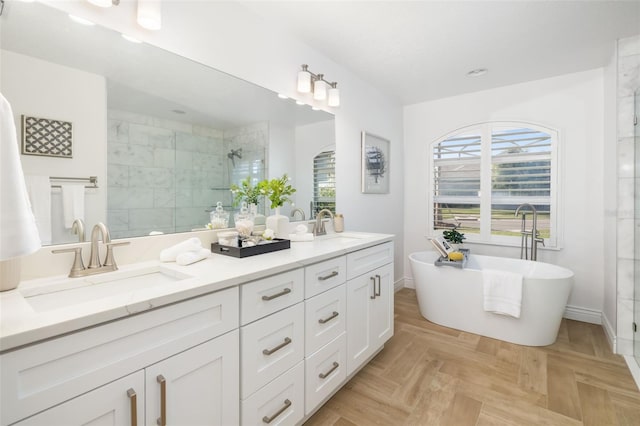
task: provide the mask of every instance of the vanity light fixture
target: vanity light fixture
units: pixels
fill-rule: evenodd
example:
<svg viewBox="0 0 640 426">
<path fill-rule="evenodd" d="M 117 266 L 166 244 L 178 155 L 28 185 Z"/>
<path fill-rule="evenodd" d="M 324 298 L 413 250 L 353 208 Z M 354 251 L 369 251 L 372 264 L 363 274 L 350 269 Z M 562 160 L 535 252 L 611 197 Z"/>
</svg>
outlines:
<svg viewBox="0 0 640 426">
<path fill-rule="evenodd" d="M 161 29 L 162 19 L 161 4 L 161 0 L 138 0 L 137 11 L 137 23 L 143 28 L 154 31 Z"/>
<path fill-rule="evenodd" d="M 303 93 L 308 93 L 312 92 L 314 100 L 327 100 L 328 106 L 335 107 L 340 105 L 339 89 L 337 87 L 337 82 L 330 82 L 324 79 L 324 74 L 315 74 L 308 69 L 308 65 L 304 64 L 303 63 L 301 71 L 298 72 L 297 87 L 298 92 Z"/>
</svg>

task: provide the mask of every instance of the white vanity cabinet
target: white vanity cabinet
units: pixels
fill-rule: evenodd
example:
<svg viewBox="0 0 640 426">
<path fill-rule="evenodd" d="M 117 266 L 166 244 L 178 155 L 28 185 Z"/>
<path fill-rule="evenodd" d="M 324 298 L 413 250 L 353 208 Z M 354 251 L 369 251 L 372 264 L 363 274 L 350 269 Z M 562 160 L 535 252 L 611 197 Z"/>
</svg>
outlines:
<svg viewBox="0 0 640 426">
<path fill-rule="evenodd" d="M 301 421 L 304 416 L 304 371 L 303 367 L 305 335 L 304 306 L 304 270 L 301 268 L 241 285 L 241 326 L 240 330 L 241 346 L 240 362 L 241 368 L 241 424 L 246 425 L 267 424 L 278 425 L 293 425 Z"/>
<path fill-rule="evenodd" d="M 345 284 L 347 276 L 346 265 L 346 255 L 305 267 L 305 330 L 305 414 L 309 415 L 329 396 L 342 385 L 346 377 L 346 325 L 347 313 L 346 288 Z"/>
<path fill-rule="evenodd" d="M 158 375 L 166 378 L 164 406 L 167 418 L 180 419 L 179 424 L 233 424 L 238 422 L 239 404 L 238 380 L 239 376 L 238 357 L 238 288 L 231 288 L 29 346 L 0 355 L 2 407 L 0 424 L 9 425 L 23 419 L 30 425 L 49 425 L 100 424 L 110 416 L 118 416 L 114 424 L 128 424 L 132 422 L 131 411 L 136 408 L 138 424 L 154 424 L 162 411 L 163 400 Z M 134 404 L 130 389 L 136 394 Z"/>
<path fill-rule="evenodd" d="M 347 255 L 347 267 L 349 280 L 346 285 L 347 293 L 347 376 L 355 371 L 377 351 L 393 334 L 393 304 L 394 300 L 393 271 L 393 243 L 387 243 L 361 250 Z"/>
</svg>

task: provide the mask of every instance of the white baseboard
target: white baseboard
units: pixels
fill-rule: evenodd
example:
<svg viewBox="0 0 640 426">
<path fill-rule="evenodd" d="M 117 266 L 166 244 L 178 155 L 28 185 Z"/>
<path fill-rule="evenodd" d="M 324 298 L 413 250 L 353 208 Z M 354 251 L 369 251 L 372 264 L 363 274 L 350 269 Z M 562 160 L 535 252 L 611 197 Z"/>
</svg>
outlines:
<svg viewBox="0 0 640 426">
<path fill-rule="evenodd" d="M 602 312 L 598 310 L 587 308 L 567 305 L 563 316 L 568 319 L 580 321 L 595 324 L 602 324 Z"/>
<path fill-rule="evenodd" d="M 404 280 L 404 287 L 407 288 L 415 289 L 415 284 L 413 278 L 409 278 L 405 277 Z"/>
<path fill-rule="evenodd" d="M 633 356 L 625 355 L 624 357 L 626 362 L 633 377 L 639 390 L 640 390 L 640 366 L 637 361 Z"/>
<path fill-rule="evenodd" d="M 402 278 L 394 282 L 394 292 L 396 292 L 400 290 L 405 287 L 405 278 Z"/>
<path fill-rule="evenodd" d="M 617 353 L 617 337 L 616 332 L 606 316 L 605 316 L 603 312 L 602 317 L 602 326 L 613 353 Z"/>
</svg>

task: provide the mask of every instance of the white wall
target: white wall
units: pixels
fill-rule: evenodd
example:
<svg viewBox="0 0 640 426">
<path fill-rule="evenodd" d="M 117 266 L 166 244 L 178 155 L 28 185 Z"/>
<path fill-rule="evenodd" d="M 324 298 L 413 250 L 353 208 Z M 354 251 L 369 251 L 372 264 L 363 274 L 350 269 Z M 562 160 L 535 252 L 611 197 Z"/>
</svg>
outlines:
<svg viewBox="0 0 640 426">
<path fill-rule="evenodd" d="M 603 192 L 604 170 L 602 161 L 604 152 L 603 133 L 603 69 L 589 71 L 478 92 L 405 107 L 405 249 L 405 253 L 427 249 L 426 230 L 428 178 L 427 145 L 448 132 L 470 124 L 488 121 L 527 121 L 558 129 L 560 133 L 560 209 L 559 228 L 563 235 L 563 249 L 556 251 L 541 249 L 537 260 L 565 266 L 575 272 L 575 284 L 569 302 L 571 306 L 597 311 L 598 318 L 603 305 L 603 246 L 604 237 L 603 220 L 604 205 Z M 471 244 L 466 244 L 474 253 L 496 255 L 519 258 L 519 248 Z M 405 267 L 408 277 L 412 273 L 407 263 Z"/>
<path fill-rule="evenodd" d="M 346 230 L 369 231 L 395 234 L 395 279 L 402 279 L 404 254 L 402 219 L 403 195 L 403 146 L 402 109 L 400 103 L 384 95 L 349 71 L 280 29 L 277 22 L 267 22 L 250 13 L 236 2 L 163 1 L 163 30 L 153 33 L 142 29 L 135 24 L 135 2 L 123 1 L 119 6 L 106 9 L 94 7 L 83 0 L 65 2 L 45 1 L 53 6 L 90 19 L 105 26 L 125 32 L 143 40 L 270 89 L 311 103 L 311 96 L 296 94 L 296 77 L 302 63 L 309 64 L 311 71 L 324 73 L 330 80 L 338 82 L 341 92 L 341 106 L 333 111 L 336 117 L 337 195 L 338 209 L 344 213 Z M 391 140 L 390 194 L 374 195 L 360 193 L 360 133 L 363 129 Z"/>
<path fill-rule="evenodd" d="M 82 177 L 97 176 L 99 188 L 85 191 L 85 221 L 88 227 L 99 221 L 106 222 L 106 141 L 107 137 L 106 116 L 106 83 L 104 77 L 7 51 L 1 50 L 0 89 L 11 104 L 15 115 L 16 128 L 20 134 L 21 124 L 21 114 L 57 120 L 68 121 L 73 124 L 73 158 L 56 158 L 43 156 L 21 155 L 22 165 L 25 175 L 37 175 L 67 177 Z M 54 190 L 52 194 L 52 243 L 76 242 L 78 237 L 65 230 L 62 215 L 62 199 L 60 190 Z"/>
</svg>

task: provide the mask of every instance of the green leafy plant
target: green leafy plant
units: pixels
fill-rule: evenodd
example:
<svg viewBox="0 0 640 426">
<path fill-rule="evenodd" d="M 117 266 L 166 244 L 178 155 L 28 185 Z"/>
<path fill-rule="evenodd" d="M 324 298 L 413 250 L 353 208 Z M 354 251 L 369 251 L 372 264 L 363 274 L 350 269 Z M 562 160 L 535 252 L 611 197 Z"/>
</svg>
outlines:
<svg viewBox="0 0 640 426">
<path fill-rule="evenodd" d="M 297 191 L 289 183 L 290 178 L 285 174 L 280 178 L 275 178 L 268 181 L 263 181 L 258 184 L 261 193 L 267 196 L 271 202 L 271 209 L 283 206 L 285 202 L 290 202 L 290 196 Z"/>
<path fill-rule="evenodd" d="M 448 230 L 444 230 L 443 232 L 443 236 L 445 240 L 451 243 L 456 244 L 461 244 L 466 237 L 465 237 L 463 233 L 461 233 L 454 228 L 455 229 Z"/>
<path fill-rule="evenodd" d="M 235 207 L 239 205 L 242 201 L 246 201 L 248 205 L 249 204 L 258 204 L 260 195 L 264 195 L 261 191 L 262 186 L 260 185 L 265 181 L 258 182 L 257 186 L 252 186 L 250 177 L 245 178 L 247 179 L 242 180 L 240 186 L 233 184 L 229 187 L 231 191 L 234 196 L 233 205 Z"/>
</svg>

